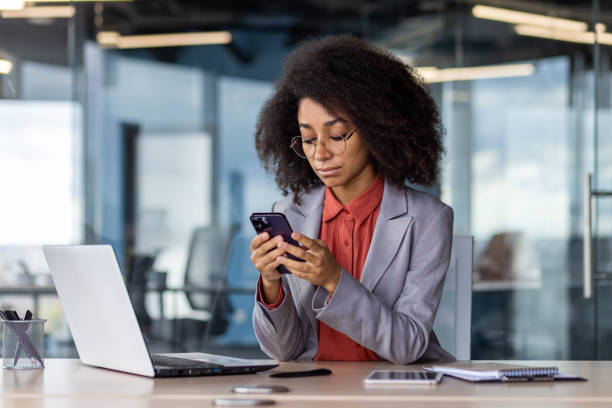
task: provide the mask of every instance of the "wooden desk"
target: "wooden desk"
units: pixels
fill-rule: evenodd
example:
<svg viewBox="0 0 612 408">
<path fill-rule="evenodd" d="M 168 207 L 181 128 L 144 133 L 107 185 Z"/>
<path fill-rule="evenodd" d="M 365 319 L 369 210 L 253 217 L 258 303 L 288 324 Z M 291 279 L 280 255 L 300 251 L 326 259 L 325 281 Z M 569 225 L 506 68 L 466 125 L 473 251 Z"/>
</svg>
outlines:
<svg viewBox="0 0 612 408">
<path fill-rule="evenodd" d="M 593 362 L 531 361 L 524 363 L 532 365 L 557 365 L 562 372 L 578 374 L 588 378 L 590 382 L 506 383 L 473 384 L 446 377 L 439 386 L 365 387 L 362 379 L 373 369 L 415 369 L 421 366 L 397 366 L 382 362 L 331 362 L 283 363 L 277 370 L 302 370 L 319 366 L 329 368 L 335 373 L 330 376 L 283 379 L 270 378 L 267 372 L 251 375 L 160 379 L 152 379 L 84 366 L 78 360 L 46 359 L 46 369 L 20 371 L 2 370 L 0 378 L 2 386 L 0 406 L 5 407 L 106 407 L 162 407 L 183 408 L 211 406 L 212 399 L 221 397 L 230 398 L 244 397 L 230 393 L 231 386 L 241 384 L 284 384 L 292 390 L 288 393 L 252 397 L 275 399 L 278 407 L 400 407 L 521 407 L 525 406 L 560 407 L 609 406 L 612 402 L 612 388 L 609 384 L 609 376 L 612 371 L 612 361 Z"/>
</svg>

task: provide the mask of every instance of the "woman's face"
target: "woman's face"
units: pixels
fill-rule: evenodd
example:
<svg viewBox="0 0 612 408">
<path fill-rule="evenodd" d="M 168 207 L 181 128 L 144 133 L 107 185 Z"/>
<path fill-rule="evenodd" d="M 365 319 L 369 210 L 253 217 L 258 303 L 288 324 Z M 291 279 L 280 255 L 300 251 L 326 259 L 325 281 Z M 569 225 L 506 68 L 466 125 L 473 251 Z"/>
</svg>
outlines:
<svg viewBox="0 0 612 408">
<path fill-rule="evenodd" d="M 298 119 L 301 136 L 305 139 L 314 139 L 318 140 L 315 152 L 308 160 L 312 168 L 325 185 L 329 186 L 336 194 L 337 190 L 356 190 L 357 195 L 366 189 L 374 179 L 376 175 L 370 160 L 370 154 L 353 124 L 345 117 L 330 113 L 321 105 L 309 98 L 300 99 L 298 110 Z M 319 142 L 323 140 L 330 144 L 330 138 L 349 134 L 355 131 L 346 142 L 346 150 L 339 154 L 333 154 L 328 147 Z"/>
</svg>

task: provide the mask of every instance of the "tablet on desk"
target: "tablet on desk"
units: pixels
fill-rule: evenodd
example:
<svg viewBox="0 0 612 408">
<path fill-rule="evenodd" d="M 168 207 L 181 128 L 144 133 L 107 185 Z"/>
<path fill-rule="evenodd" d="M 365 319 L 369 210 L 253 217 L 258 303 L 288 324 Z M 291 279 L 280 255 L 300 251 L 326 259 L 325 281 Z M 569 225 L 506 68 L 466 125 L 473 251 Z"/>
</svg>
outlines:
<svg viewBox="0 0 612 408">
<path fill-rule="evenodd" d="M 406 371 L 392 370 L 374 370 L 364 379 L 364 383 L 368 385 L 382 384 L 389 385 L 434 385 L 440 382 L 442 378 L 442 373 L 438 373 L 421 370 L 410 370 Z"/>
</svg>

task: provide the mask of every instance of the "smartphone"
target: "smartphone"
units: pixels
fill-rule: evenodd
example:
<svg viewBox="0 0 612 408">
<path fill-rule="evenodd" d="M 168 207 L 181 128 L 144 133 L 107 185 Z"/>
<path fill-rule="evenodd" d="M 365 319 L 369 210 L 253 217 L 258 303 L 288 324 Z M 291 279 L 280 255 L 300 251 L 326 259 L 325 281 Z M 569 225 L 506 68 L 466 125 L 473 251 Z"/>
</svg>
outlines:
<svg viewBox="0 0 612 408">
<path fill-rule="evenodd" d="M 280 213 L 269 212 L 265 213 L 251 213 L 250 220 L 255 230 L 259 234 L 267 231 L 272 239 L 278 235 L 282 236 L 284 241 L 295 246 L 300 246 L 300 244 L 291 237 L 293 231 L 289 223 L 284 214 Z M 290 273 L 283 264 L 277 268 L 280 273 L 286 274 Z M 290 254 L 286 254 L 289 258 L 297 261 L 304 262 L 301 258 L 296 257 Z"/>
<path fill-rule="evenodd" d="M 395 384 L 400 385 L 407 385 L 411 384 L 430 385 L 438 384 L 442 378 L 442 373 L 431 372 L 422 370 L 397 371 L 387 370 L 375 370 L 370 373 L 369 376 L 364 379 L 364 384 L 382 384 L 391 385 Z"/>
</svg>

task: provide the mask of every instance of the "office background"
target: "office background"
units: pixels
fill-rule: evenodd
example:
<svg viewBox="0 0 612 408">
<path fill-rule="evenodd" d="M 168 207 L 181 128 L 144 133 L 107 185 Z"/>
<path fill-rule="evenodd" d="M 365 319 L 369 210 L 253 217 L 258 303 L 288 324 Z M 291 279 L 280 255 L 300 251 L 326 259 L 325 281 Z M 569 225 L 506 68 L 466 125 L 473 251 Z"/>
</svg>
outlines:
<svg viewBox="0 0 612 408">
<path fill-rule="evenodd" d="M 257 160 L 252 139 L 257 115 L 281 71 L 282 61 L 300 40 L 322 34 L 353 33 L 395 53 L 420 71 L 439 106 L 446 132 L 446 153 L 441 184 L 427 190 L 455 208 L 455 233 L 475 236 L 471 347 L 473 359 L 610 359 L 612 355 L 612 198 L 593 196 L 593 294 L 584 298 L 584 173 L 591 173 L 594 191 L 612 191 L 612 164 L 610 56 L 612 49 L 612 3 L 601 1 L 492 0 L 380 1 L 169 1 L 29 2 L 0 0 L 0 63 L 0 309 L 33 309 L 47 320 L 47 357 L 77 355 L 40 248 L 42 244 L 110 243 L 118 255 L 139 321 L 152 350 L 208 350 L 244 356 L 261 356 L 250 323 L 256 272 L 249 261 L 248 244 L 253 234 L 247 218 L 252 211 L 265 211 L 281 196 Z M 161 47 L 139 42 L 137 35 L 204 32 L 221 31 L 221 44 Z"/>
</svg>

